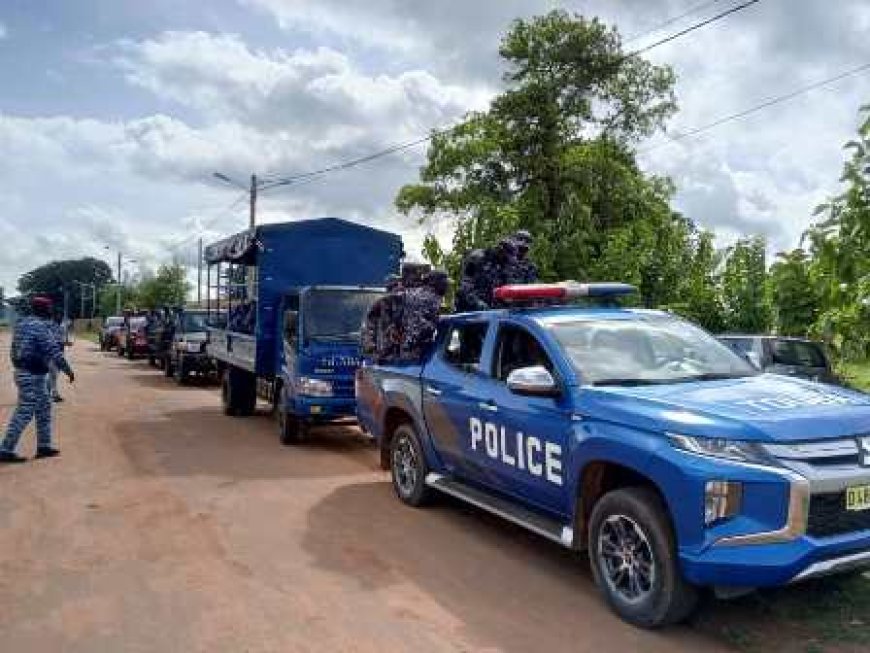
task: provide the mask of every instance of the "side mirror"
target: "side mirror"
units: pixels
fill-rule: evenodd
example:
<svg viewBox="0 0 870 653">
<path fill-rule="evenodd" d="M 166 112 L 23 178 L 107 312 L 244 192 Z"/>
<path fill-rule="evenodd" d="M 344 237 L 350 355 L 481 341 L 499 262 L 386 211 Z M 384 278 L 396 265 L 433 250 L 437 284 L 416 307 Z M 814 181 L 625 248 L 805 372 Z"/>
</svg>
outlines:
<svg viewBox="0 0 870 653">
<path fill-rule="evenodd" d="M 559 395 L 559 388 L 550 372 L 544 366 L 531 366 L 514 370 L 507 376 L 507 386 L 514 394 L 545 397 L 554 397 Z"/>
<path fill-rule="evenodd" d="M 744 353 L 744 358 L 754 367 L 760 370 L 762 367 L 760 358 L 756 351 L 749 351 Z"/>
</svg>

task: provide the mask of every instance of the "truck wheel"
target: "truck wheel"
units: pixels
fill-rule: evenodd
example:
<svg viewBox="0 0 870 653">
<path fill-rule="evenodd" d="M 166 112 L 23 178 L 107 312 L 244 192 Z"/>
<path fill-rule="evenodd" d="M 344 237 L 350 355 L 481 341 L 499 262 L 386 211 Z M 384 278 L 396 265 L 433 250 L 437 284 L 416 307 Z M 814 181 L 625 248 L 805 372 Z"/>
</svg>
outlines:
<svg viewBox="0 0 870 653">
<path fill-rule="evenodd" d="M 243 370 L 230 367 L 225 372 L 222 384 L 222 400 L 225 414 L 230 416 L 245 417 L 252 415 L 256 407 L 256 381 L 254 375 Z"/>
<path fill-rule="evenodd" d="M 163 360 L 163 367 L 164 375 L 168 378 L 173 377 L 174 371 L 171 356 L 166 356 Z"/>
<path fill-rule="evenodd" d="M 418 436 L 413 426 L 409 423 L 403 423 L 396 428 L 390 444 L 390 463 L 392 482 L 396 493 L 400 500 L 413 507 L 421 507 L 431 500 L 432 490 L 425 483 L 425 479 L 429 471 Z"/>
<path fill-rule="evenodd" d="M 134 358 L 134 351 L 132 347 L 125 349 L 125 355 L 128 360 L 133 360 Z"/>
<path fill-rule="evenodd" d="M 123 357 L 124 355 L 124 351 L 119 344 L 118 347 L 116 351 L 117 356 L 119 357 Z"/>
<path fill-rule="evenodd" d="M 148 363 L 150 367 L 156 367 L 157 365 L 156 359 L 153 355 L 149 354 L 148 359 Z"/>
<path fill-rule="evenodd" d="M 179 357 L 176 361 L 174 368 L 174 376 L 175 380 L 178 385 L 185 385 L 188 380 L 188 372 L 183 358 Z"/>
<path fill-rule="evenodd" d="M 647 488 L 635 487 L 612 491 L 599 500 L 592 513 L 589 532 L 589 557 L 595 581 L 613 610 L 625 620 L 634 625 L 645 628 L 655 628 L 683 621 L 691 612 L 697 603 L 697 589 L 684 580 L 679 567 L 673 531 L 665 509 L 657 495 Z"/>
<path fill-rule="evenodd" d="M 297 415 L 289 413 L 286 409 L 287 403 L 286 387 L 282 386 L 278 405 L 276 407 L 280 442 L 287 446 L 299 444 L 305 439 L 306 431 L 306 425 Z"/>
</svg>

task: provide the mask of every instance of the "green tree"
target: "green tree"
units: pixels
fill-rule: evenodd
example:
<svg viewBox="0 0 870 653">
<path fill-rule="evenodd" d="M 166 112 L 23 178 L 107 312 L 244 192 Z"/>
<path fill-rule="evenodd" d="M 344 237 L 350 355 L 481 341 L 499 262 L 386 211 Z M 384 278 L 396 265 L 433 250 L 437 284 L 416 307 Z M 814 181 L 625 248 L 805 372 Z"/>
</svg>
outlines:
<svg viewBox="0 0 870 653">
<path fill-rule="evenodd" d="M 770 295 L 776 326 L 779 334 L 794 336 L 806 336 L 817 319 L 819 308 L 819 299 L 817 290 L 810 279 L 810 259 L 804 249 L 796 249 L 789 252 L 782 252 L 777 255 L 777 261 L 771 266 L 769 274 Z"/>
<path fill-rule="evenodd" d="M 668 181 L 644 176 L 635 161 L 631 146 L 663 126 L 664 120 L 676 110 L 673 92 L 674 76 L 670 69 L 624 53 L 618 32 L 596 20 L 557 11 L 533 19 L 515 21 L 504 38 L 499 51 L 507 67 L 504 92 L 496 97 L 487 111 L 469 114 L 457 127 L 434 133 L 419 183 L 402 187 L 395 201 L 399 210 L 422 220 L 453 220 L 456 228 L 451 253 L 444 253 L 430 238 L 424 250 L 433 262 L 445 264 L 455 272 L 463 255 L 472 248 L 486 246 L 518 227 L 527 228 L 537 237 L 532 252 L 544 279 L 586 279 L 600 271 L 599 258 L 614 260 L 620 247 L 639 251 L 630 241 L 633 222 L 652 219 L 653 228 L 638 228 L 651 240 L 657 227 L 674 228 L 669 202 L 673 189 Z M 643 261 L 629 266 L 636 276 L 652 264 Z M 611 244 L 611 234 L 620 231 L 620 245 Z M 646 270 L 651 279 L 657 279 L 657 272 Z"/>
<path fill-rule="evenodd" d="M 812 332 L 824 338 L 843 359 L 864 359 L 870 356 L 870 230 L 870 104 L 861 109 L 862 119 L 857 138 L 844 146 L 849 153 L 841 178 L 846 190 L 817 209 L 816 214 L 824 217 L 821 221 L 812 226 L 804 236 L 809 241 L 812 260 L 808 274 L 819 295 L 820 311 Z"/>
<path fill-rule="evenodd" d="M 38 267 L 21 276 L 18 282 L 18 290 L 24 298 L 37 294 L 51 297 L 58 309 L 63 308 L 65 298 L 70 317 L 90 316 L 92 297 L 92 291 L 86 284 L 93 284 L 100 287 L 110 283 L 112 279 L 111 269 L 104 261 L 90 257 L 79 259 L 54 261 Z M 82 304 L 82 293 L 84 293 L 85 316 L 80 315 Z"/>
<path fill-rule="evenodd" d="M 162 265 L 155 275 L 142 280 L 138 286 L 136 293 L 136 301 L 140 309 L 154 309 L 166 306 L 179 306 L 185 303 L 191 286 L 187 280 L 185 268 L 177 263 L 172 265 Z"/>
<path fill-rule="evenodd" d="M 762 236 L 739 239 L 728 251 L 722 281 L 722 292 L 728 330 L 750 333 L 762 333 L 768 331 L 772 323 L 772 314 L 768 294 L 766 255 L 766 241 Z"/>
</svg>

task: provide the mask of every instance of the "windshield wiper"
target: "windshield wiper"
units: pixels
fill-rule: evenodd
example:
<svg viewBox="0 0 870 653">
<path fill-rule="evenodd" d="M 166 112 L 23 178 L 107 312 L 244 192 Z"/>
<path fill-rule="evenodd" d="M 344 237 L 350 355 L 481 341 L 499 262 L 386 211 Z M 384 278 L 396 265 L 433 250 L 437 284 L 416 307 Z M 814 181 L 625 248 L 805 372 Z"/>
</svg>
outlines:
<svg viewBox="0 0 870 653">
<path fill-rule="evenodd" d="M 716 380 L 721 380 L 743 378 L 756 375 L 751 373 L 735 372 L 711 372 L 691 376 L 675 380 L 675 382 L 711 381 Z"/>
<path fill-rule="evenodd" d="M 655 379 L 633 378 L 610 378 L 608 379 L 604 379 L 593 382 L 593 386 L 618 386 L 627 387 L 653 385 L 666 384 L 672 381 L 669 379 Z"/>
</svg>

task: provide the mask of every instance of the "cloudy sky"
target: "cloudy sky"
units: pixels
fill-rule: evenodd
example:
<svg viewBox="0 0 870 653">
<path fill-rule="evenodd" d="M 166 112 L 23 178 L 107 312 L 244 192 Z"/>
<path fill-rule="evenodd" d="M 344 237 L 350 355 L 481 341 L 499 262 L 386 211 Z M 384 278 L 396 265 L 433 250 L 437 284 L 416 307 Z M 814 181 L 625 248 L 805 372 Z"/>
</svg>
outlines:
<svg viewBox="0 0 870 653">
<path fill-rule="evenodd" d="M 136 261 L 130 272 L 172 258 L 193 262 L 196 237 L 214 238 L 246 226 L 244 194 L 210 177 L 215 170 L 242 180 L 251 173 L 292 175 L 423 136 L 430 127 L 448 124 L 470 109 L 484 107 L 499 85 L 498 38 L 512 19 L 562 7 L 613 22 L 629 38 L 699 5 L 707 5 L 679 22 L 630 42 L 636 48 L 736 4 L 739 0 L 576 0 L 560 3 L 541 0 L 227 0 L 3 0 L 0 13 L 0 284 L 12 289 L 20 273 L 53 258 L 92 255 L 110 260 L 119 249 Z M 678 207 L 727 242 L 740 233 L 766 233 L 775 249 L 794 246 L 810 220 L 812 208 L 837 188 L 844 142 L 855 132 L 860 104 L 870 102 L 870 70 L 692 138 L 672 142 L 660 134 L 640 147 L 644 168 L 675 179 Z M 680 113 L 669 124 L 672 137 L 763 101 L 870 61 L 866 37 L 870 24 L 870 4 L 863 0 L 763 0 L 757 5 L 649 53 L 650 59 L 675 66 Z M 395 214 L 391 201 L 399 185 L 414 180 L 425 151 L 422 147 L 308 184 L 277 189 L 262 197 L 260 219 L 265 222 L 333 214 L 404 233 L 409 253 L 417 254 L 425 228 Z"/>
</svg>

